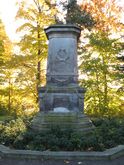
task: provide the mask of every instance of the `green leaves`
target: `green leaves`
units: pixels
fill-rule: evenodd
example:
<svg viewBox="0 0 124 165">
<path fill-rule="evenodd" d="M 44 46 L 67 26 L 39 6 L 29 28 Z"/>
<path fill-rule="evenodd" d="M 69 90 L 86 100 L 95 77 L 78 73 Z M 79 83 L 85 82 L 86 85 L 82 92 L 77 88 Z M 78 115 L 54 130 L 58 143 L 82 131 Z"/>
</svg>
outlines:
<svg viewBox="0 0 124 165">
<path fill-rule="evenodd" d="M 54 151 L 103 151 L 106 149 L 117 146 L 117 145 L 124 144 L 124 122 L 123 118 L 94 118 L 93 121 L 95 128 L 93 132 L 89 134 L 87 134 L 76 132 L 68 128 L 64 130 L 60 130 L 59 126 L 55 127 L 48 131 L 36 132 L 34 132 L 25 128 L 25 124 L 24 123 L 21 119 L 17 119 L 16 121 L 12 121 L 7 124 L 0 125 L 0 140 L 1 142 L 6 144 L 7 145 L 13 145 L 11 146 L 17 149 L 23 149 L 38 150 L 43 151 L 47 150 Z"/>
<path fill-rule="evenodd" d="M 91 16 L 90 13 L 85 10 L 81 9 L 81 6 L 77 4 L 77 1 L 76 0 L 72 0 L 68 2 L 68 5 L 67 2 L 60 3 L 63 5 L 64 11 L 68 11 L 67 12 L 65 16 L 65 19 L 66 23 L 73 24 L 75 24 L 82 28 L 86 28 L 90 30 L 92 29 L 95 23 L 95 22 Z"/>
<path fill-rule="evenodd" d="M 85 104 L 86 113 L 90 114 L 91 115 L 103 115 L 107 116 L 116 114 L 117 111 L 119 115 L 119 108 L 121 111 L 121 102 L 117 92 L 117 89 L 115 89 L 115 86 L 121 86 L 121 78 L 115 66 L 117 66 L 117 60 L 116 56 L 122 51 L 122 44 L 119 39 L 114 39 L 109 36 L 108 33 L 107 33 L 99 31 L 97 32 L 92 33 L 88 36 L 89 40 L 89 44 L 85 46 L 85 52 L 83 53 L 81 58 L 82 62 L 82 63 L 80 67 L 83 75 L 85 72 L 86 78 L 86 80 L 83 80 L 82 83 L 87 89 Z M 120 79 L 116 80 L 119 75 Z"/>
<path fill-rule="evenodd" d="M 90 37 L 89 35 L 90 45 L 92 45 L 93 49 L 98 52 L 102 53 L 106 53 L 110 55 L 113 54 L 111 55 L 115 55 L 117 54 L 122 50 L 121 45 L 121 43 L 119 43 L 118 39 L 113 39 L 109 38 L 108 34 L 106 34 L 103 32 L 100 32 L 96 33 L 91 33 Z"/>
</svg>

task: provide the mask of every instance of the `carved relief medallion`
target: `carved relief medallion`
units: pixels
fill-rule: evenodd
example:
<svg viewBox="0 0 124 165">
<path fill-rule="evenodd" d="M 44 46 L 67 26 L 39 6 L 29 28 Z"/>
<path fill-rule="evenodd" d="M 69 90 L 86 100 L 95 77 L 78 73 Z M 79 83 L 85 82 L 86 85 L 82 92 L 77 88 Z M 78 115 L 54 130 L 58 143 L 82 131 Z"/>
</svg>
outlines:
<svg viewBox="0 0 124 165">
<path fill-rule="evenodd" d="M 59 49 L 57 53 L 56 58 L 61 62 L 65 62 L 69 57 L 65 49 Z"/>
</svg>

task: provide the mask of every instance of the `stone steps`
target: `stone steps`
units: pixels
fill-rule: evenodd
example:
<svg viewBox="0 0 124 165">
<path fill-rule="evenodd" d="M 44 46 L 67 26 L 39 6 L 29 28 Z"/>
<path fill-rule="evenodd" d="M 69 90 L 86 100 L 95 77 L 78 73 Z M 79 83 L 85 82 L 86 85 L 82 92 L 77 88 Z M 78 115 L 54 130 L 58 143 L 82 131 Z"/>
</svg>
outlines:
<svg viewBox="0 0 124 165">
<path fill-rule="evenodd" d="M 93 130 L 94 128 L 93 124 L 92 123 L 86 115 L 83 115 L 79 113 L 78 114 L 76 113 L 47 113 L 49 114 L 45 113 L 39 113 L 34 119 L 32 122 L 31 128 L 37 131 L 41 131 L 48 130 L 53 127 L 57 126 L 61 128 L 62 129 L 67 129 L 69 128 L 75 130 L 73 131 L 89 132 Z"/>
</svg>

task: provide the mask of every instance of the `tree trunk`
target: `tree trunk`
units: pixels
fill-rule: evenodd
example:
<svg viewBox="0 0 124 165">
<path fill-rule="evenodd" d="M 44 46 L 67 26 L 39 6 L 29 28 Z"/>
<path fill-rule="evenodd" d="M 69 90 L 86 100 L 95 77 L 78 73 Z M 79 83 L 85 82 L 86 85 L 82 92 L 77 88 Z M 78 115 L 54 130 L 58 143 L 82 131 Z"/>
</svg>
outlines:
<svg viewBox="0 0 124 165">
<path fill-rule="evenodd" d="M 8 110 L 10 113 L 11 109 L 11 81 L 9 77 L 9 85 L 8 98 Z"/>
<path fill-rule="evenodd" d="M 41 72 L 40 70 L 41 66 L 40 57 L 41 53 L 40 42 L 40 27 L 38 22 L 37 24 L 37 33 L 38 47 L 37 56 L 38 60 L 37 65 L 37 78 L 36 76 L 37 82 L 36 86 L 37 90 L 37 98 L 36 102 L 38 102 L 38 89 L 40 85 L 41 75 L 40 76 Z"/>
<path fill-rule="evenodd" d="M 104 98 L 104 103 L 105 113 L 108 109 L 108 90 L 107 77 L 107 72 L 106 63 L 104 57 L 103 57 L 102 61 L 103 59 L 103 67 L 104 65 L 103 74 L 103 80 L 104 92 L 104 96 L 103 94 Z"/>
</svg>

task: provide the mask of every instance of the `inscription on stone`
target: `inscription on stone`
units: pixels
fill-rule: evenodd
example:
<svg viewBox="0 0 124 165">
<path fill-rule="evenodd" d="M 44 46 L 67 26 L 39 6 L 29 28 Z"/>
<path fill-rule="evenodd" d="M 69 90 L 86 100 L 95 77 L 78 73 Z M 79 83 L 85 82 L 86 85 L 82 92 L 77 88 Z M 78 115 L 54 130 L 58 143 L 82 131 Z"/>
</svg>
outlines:
<svg viewBox="0 0 124 165">
<path fill-rule="evenodd" d="M 64 97 L 60 96 L 62 97 L 58 96 L 54 98 L 54 105 L 55 109 L 57 107 L 64 107 L 69 108 L 69 102 L 70 104 L 69 97 L 65 96 Z"/>
</svg>

